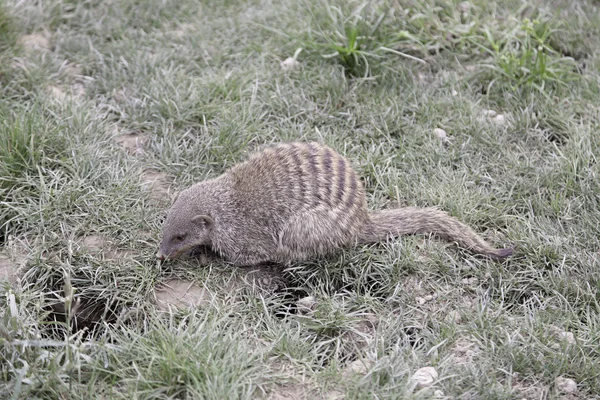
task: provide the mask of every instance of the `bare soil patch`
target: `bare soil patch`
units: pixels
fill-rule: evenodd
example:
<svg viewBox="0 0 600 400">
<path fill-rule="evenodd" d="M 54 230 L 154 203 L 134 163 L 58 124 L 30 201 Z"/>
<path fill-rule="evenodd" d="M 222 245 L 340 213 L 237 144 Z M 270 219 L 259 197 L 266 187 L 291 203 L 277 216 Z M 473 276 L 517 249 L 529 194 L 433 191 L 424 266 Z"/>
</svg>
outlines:
<svg viewBox="0 0 600 400">
<path fill-rule="evenodd" d="M 0 281 L 7 281 L 12 284 L 16 283 L 18 280 L 20 266 L 18 260 L 17 260 L 10 256 L 5 252 L 0 252 Z"/>
<path fill-rule="evenodd" d="M 177 279 L 170 279 L 163 282 L 156 287 L 154 293 L 154 299 L 158 309 L 164 311 L 168 311 L 172 308 L 182 310 L 200 307 L 209 303 L 212 299 L 212 295 L 206 288 L 202 288 L 192 281 Z"/>
<path fill-rule="evenodd" d="M 289 384 L 281 385 L 277 386 L 275 390 L 269 394 L 266 398 L 269 400 L 305 400 L 319 398 L 310 390 L 304 385 L 299 383 L 287 383 Z"/>
<path fill-rule="evenodd" d="M 144 154 L 144 146 L 148 139 L 145 135 L 134 133 L 132 134 L 126 134 L 120 135 L 114 138 L 114 139 L 124 150 L 130 154 L 136 155 L 140 155 Z"/>
<path fill-rule="evenodd" d="M 141 186 L 143 191 L 149 192 L 149 197 L 152 199 L 158 200 L 169 199 L 169 194 L 170 182 L 168 176 L 164 173 L 155 170 L 151 170 L 147 169 L 142 172 L 141 179 Z"/>
<path fill-rule="evenodd" d="M 80 101 L 85 97 L 85 85 L 81 82 L 77 82 L 67 88 L 61 86 L 55 85 L 49 85 L 46 89 L 49 96 L 54 99 L 61 102 Z"/>
<path fill-rule="evenodd" d="M 80 242 L 81 250 L 88 253 L 98 256 L 106 260 L 112 261 L 131 257 L 133 253 L 131 250 L 118 249 L 115 244 L 108 239 L 100 235 L 91 235 L 86 237 Z"/>
<path fill-rule="evenodd" d="M 455 365 L 469 365 L 473 363 L 473 359 L 480 353 L 480 349 L 476 342 L 471 341 L 467 338 L 461 338 L 455 342 L 452 348 L 453 357 Z"/>
<path fill-rule="evenodd" d="M 190 33 L 194 33 L 197 29 L 196 25 L 188 23 L 185 23 L 180 25 L 177 29 L 170 30 L 165 32 L 165 35 L 169 37 L 173 37 L 179 39 L 181 39 L 187 37 Z"/>
<path fill-rule="evenodd" d="M 40 33 L 31 34 L 22 36 L 18 41 L 26 50 L 31 51 L 49 51 L 51 48 L 51 44 L 50 40 L 49 35 L 44 34 Z"/>
<path fill-rule="evenodd" d="M 533 382 L 529 380 L 524 380 L 519 373 L 513 373 L 512 378 L 512 387 L 518 397 L 519 398 L 525 400 L 534 400 L 546 398 L 548 397 L 550 391 L 548 386 L 543 384 L 540 382 Z M 558 397 L 562 400 L 567 400 L 569 397 Z"/>
</svg>

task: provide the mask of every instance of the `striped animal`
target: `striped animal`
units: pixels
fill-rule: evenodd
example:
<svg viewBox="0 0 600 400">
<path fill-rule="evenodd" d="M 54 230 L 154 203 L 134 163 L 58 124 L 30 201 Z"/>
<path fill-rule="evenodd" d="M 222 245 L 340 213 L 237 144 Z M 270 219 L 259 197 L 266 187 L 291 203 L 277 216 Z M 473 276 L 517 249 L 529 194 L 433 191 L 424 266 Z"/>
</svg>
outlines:
<svg viewBox="0 0 600 400">
<path fill-rule="evenodd" d="M 247 266 L 268 262 L 285 263 L 309 259 L 360 243 L 371 243 L 384 240 L 389 236 L 405 234 L 432 233 L 456 242 L 474 252 L 502 259 L 512 254 L 512 249 L 494 249 L 469 227 L 438 209 L 411 207 L 370 212 L 367 208 L 364 186 L 348 161 L 331 148 L 315 143 L 290 143 L 275 145 L 253 155 L 246 161 L 235 165 L 219 177 L 198 183 L 181 192 L 169 210 L 163 228 L 163 236 L 157 255 L 159 259 L 172 259 L 197 246 L 207 246 L 234 265 Z"/>
</svg>

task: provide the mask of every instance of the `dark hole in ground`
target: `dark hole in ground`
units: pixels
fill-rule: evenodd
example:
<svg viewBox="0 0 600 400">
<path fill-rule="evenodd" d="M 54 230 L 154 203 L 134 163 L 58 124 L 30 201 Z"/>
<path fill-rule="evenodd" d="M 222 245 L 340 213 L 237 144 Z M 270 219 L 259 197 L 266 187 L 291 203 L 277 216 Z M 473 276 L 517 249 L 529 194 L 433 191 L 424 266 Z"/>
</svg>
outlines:
<svg viewBox="0 0 600 400">
<path fill-rule="evenodd" d="M 121 307 L 116 302 L 112 304 L 94 299 L 77 298 L 72 304 L 70 312 L 67 312 L 65 303 L 61 302 L 55 302 L 47 304 L 43 309 L 48 313 L 45 322 L 45 328 L 41 333 L 48 338 L 61 339 L 65 337 L 65 334 L 71 335 L 84 329 L 83 337 L 97 336 L 101 331 L 104 323 L 113 323 L 118 319 L 117 310 Z M 70 317 L 69 323 L 67 325 L 67 317 Z"/>
<path fill-rule="evenodd" d="M 407 342 L 411 347 L 416 348 L 420 346 L 424 341 L 422 337 L 418 334 L 421 332 L 421 328 L 412 326 L 411 326 L 403 328 L 403 329 Z"/>
<path fill-rule="evenodd" d="M 275 308 L 274 314 L 277 318 L 281 319 L 285 319 L 291 315 L 296 315 L 298 312 L 298 307 L 297 303 L 299 299 L 309 296 L 308 292 L 302 288 L 285 287 L 280 289 L 276 292 L 279 296 L 280 303 L 274 304 Z"/>
</svg>

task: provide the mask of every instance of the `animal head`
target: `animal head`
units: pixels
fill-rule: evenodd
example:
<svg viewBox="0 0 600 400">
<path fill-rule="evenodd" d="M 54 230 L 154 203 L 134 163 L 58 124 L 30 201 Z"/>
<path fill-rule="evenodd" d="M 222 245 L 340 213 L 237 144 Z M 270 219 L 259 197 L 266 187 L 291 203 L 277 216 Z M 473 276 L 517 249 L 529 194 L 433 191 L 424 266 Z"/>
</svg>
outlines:
<svg viewBox="0 0 600 400">
<path fill-rule="evenodd" d="M 199 210 L 194 198 L 184 191 L 180 195 L 175 201 L 167 213 L 166 219 L 163 226 L 162 238 L 156 258 L 163 260 L 176 258 L 185 252 L 197 246 L 206 245 L 210 244 L 210 237 L 214 222 L 213 218 L 208 214 Z"/>
</svg>

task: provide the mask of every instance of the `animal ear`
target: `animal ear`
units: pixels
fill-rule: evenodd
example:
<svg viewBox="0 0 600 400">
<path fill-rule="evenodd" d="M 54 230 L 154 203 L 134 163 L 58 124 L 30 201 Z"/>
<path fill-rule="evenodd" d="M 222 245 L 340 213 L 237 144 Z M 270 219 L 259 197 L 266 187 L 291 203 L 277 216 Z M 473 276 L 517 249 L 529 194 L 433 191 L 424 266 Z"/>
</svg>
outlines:
<svg viewBox="0 0 600 400">
<path fill-rule="evenodd" d="M 209 229 L 213 226 L 214 222 L 214 221 L 210 216 L 206 215 L 197 215 L 193 217 L 191 221 L 198 224 L 202 225 L 207 228 Z"/>
</svg>

